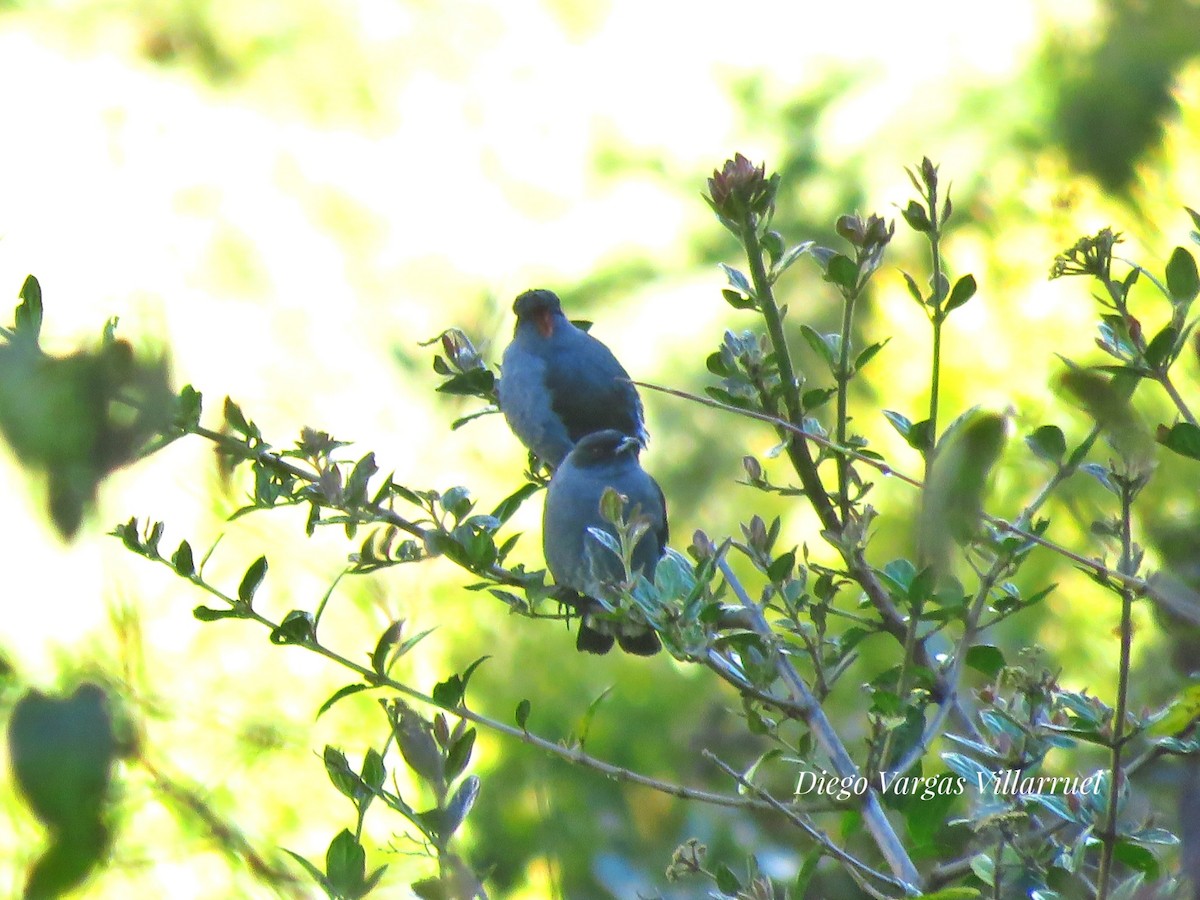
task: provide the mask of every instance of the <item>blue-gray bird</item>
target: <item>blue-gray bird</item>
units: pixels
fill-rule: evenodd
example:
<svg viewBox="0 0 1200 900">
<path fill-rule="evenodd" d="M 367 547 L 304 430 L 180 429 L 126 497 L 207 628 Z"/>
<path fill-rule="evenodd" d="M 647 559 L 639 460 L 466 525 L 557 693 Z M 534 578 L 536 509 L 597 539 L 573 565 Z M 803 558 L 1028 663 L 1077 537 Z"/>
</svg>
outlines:
<svg viewBox="0 0 1200 900">
<path fill-rule="evenodd" d="M 547 492 L 543 523 L 543 547 L 547 565 L 560 589 L 560 600 L 580 610 L 577 649 L 598 654 L 609 652 L 615 640 L 628 653 L 651 656 L 661 648 L 655 631 L 643 623 L 611 621 L 594 615 L 604 607 L 594 598 L 605 593 L 605 585 L 624 581 L 625 574 L 621 560 L 589 533 L 588 528 L 602 529 L 616 536 L 615 528 L 600 515 L 601 497 L 609 486 L 625 497 L 624 516 L 631 516 L 635 507 L 650 520 L 650 526 L 632 551 L 632 568 L 651 581 L 668 543 L 668 527 L 664 495 L 655 480 L 641 467 L 638 456 L 642 444 L 635 438 L 611 429 L 583 436 L 554 473 Z"/>
<path fill-rule="evenodd" d="M 570 322 L 562 311 L 560 300 L 552 291 L 539 289 L 525 292 L 515 299 L 513 309 L 517 319 L 513 339 L 503 354 L 498 392 L 500 407 L 513 432 L 530 451 L 553 468 L 557 468 L 580 437 L 610 428 L 645 443 L 647 438 L 641 401 L 625 370 L 604 344 Z"/>
</svg>

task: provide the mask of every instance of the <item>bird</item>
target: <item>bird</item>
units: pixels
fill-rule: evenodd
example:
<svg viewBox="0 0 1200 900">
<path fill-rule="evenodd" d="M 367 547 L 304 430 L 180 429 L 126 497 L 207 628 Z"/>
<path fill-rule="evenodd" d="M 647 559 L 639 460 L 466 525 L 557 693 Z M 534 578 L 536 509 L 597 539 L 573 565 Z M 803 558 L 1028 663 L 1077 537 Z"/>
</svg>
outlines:
<svg viewBox="0 0 1200 900">
<path fill-rule="evenodd" d="M 630 517 L 636 512 L 649 519 L 649 527 L 632 550 L 632 568 L 653 582 L 655 570 L 667 547 L 669 535 L 665 498 L 657 482 L 643 469 L 639 461 L 640 441 L 613 428 L 582 436 L 554 473 L 547 490 L 543 520 L 543 549 L 547 565 L 559 589 L 559 600 L 580 610 L 580 622 L 576 645 L 579 650 L 597 654 L 607 653 L 616 641 L 627 653 L 645 656 L 656 654 L 662 645 L 654 629 L 640 622 L 616 622 L 595 616 L 606 608 L 596 597 L 608 593 L 610 585 L 626 578 L 622 561 L 589 532 L 590 528 L 602 529 L 616 537 L 616 527 L 601 516 L 600 503 L 605 490 L 611 487 L 625 498 L 623 516 Z"/>
<path fill-rule="evenodd" d="M 499 405 L 512 431 L 529 450 L 552 469 L 557 468 L 578 440 L 588 434 L 611 428 L 646 445 L 648 439 L 641 400 L 628 374 L 606 345 L 570 322 L 563 312 L 560 299 L 551 290 L 533 289 L 519 295 L 512 306 L 517 318 L 513 339 L 503 353 L 498 388 Z"/>
</svg>

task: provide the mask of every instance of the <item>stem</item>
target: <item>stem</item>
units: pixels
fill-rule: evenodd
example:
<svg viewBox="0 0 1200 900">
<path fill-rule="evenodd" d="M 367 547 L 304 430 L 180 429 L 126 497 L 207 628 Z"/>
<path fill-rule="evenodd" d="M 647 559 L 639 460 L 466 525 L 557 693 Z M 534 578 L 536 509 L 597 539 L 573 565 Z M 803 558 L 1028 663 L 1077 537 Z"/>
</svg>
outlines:
<svg viewBox="0 0 1200 900">
<path fill-rule="evenodd" d="M 1131 657 L 1133 592 L 1124 587 L 1121 592 L 1120 658 L 1118 675 L 1117 698 L 1114 717 L 1110 767 L 1109 802 L 1103 831 L 1101 835 L 1102 847 L 1099 868 L 1097 900 L 1107 900 L 1111 878 L 1113 858 L 1117 837 L 1118 802 L 1122 778 L 1122 754 L 1126 737 L 1125 730 Z M 1133 567 L 1133 548 L 1131 518 L 1134 487 L 1124 482 L 1121 492 L 1121 553 L 1120 570 L 1128 573 Z"/>
<path fill-rule="evenodd" d="M 352 660 L 313 639 L 297 645 L 315 653 L 362 677 L 365 682 L 373 687 L 387 688 L 415 701 L 514 738 L 567 761 L 598 772 L 614 780 L 640 785 L 678 798 L 703 802 L 719 806 L 736 808 L 771 809 L 770 805 L 760 801 L 696 789 L 646 776 L 586 754 L 578 745 L 571 747 L 545 739 L 524 729 L 493 719 L 462 706 L 452 708 L 439 703 L 430 696 Z M 243 618 L 253 620 L 274 632 L 281 625 L 194 575 L 184 579 L 233 608 L 240 610 Z M 160 556 L 145 556 L 152 561 L 160 563 L 175 571 L 169 560 Z"/>
<path fill-rule="evenodd" d="M 929 188 L 929 212 L 931 224 L 929 235 L 931 255 L 933 313 L 930 318 L 933 332 L 930 394 L 926 450 L 924 454 L 925 472 L 927 479 L 937 439 L 937 431 L 940 387 L 941 335 L 944 316 L 941 306 L 944 299 L 942 292 L 943 275 L 940 248 L 940 231 L 936 198 L 936 182 Z"/>
<path fill-rule="evenodd" d="M 1193 426 L 1197 426 L 1197 420 L 1180 394 L 1166 371 L 1162 371 L 1157 379 L 1172 402 L 1187 422 Z"/>
<path fill-rule="evenodd" d="M 848 400 L 849 386 L 851 379 L 850 362 L 851 333 L 853 322 L 854 308 L 859 295 L 859 290 L 857 284 L 853 290 L 844 293 L 839 366 L 836 374 L 837 390 L 836 439 L 839 446 L 846 446 L 847 441 Z M 838 493 L 842 522 L 849 522 L 851 514 L 851 506 L 849 498 L 850 460 L 845 454 L 837 457 L 838 485 Z"/>
<path fill-rule="evenodd" d="M 783 328 L 782 319 L 763 260 L 763 252 L 753 217 L 748 217 L 742 228 L 741 238 L 745 249 L 756 298 L 765 322 L 779 369 L 787 422 L 793 429 L 779 429 L 780 438 L 786 441 L 788 456 L 814 509 L 824 528 L 836 534 L 841 534 L 841 525 L 805 441 L 792 438 L 787 432 L 792 431 L 803 434 L 803 409 L 800 401 L 799 382 Z"/>
<path fill-rule="evenodd" d="M 839 776 L 857 779 L 861 773 L 831 723 L 786 655 L 777 651 L 774 655 L 777 671 L 798 709 L 803 710 L 803 718 L 821 749 L 827 756 Z M 921 878 L 886 816 L 874 789 L 869 788 L 863 797 L 861 812 L 866 825 L 880 851 L 895 874 L 909 885 L 919 885 Z M 718 564 L 722 573 L 750 617 L 753 629 L 770 647 L 775 645 L 774 636 L 760 606 L 750 598 L 724 559 L 720 559 Z"/>
<path fill-rule="evenodd" d="M 738 782 L 741 787 L 760 797 L 808 835 L 812 839 L 820 844 L 827 853 L 851 869 L 880 881 L 892 887 L 912 893 L 912 885 L 891 877 L 870 867 L 832 842 L 823 832 L 818 829 L 804 816 L 790 809 L 768 792 L 751 782 L 706 748 L 701 754 L 711 761 L 726 774 Z"/>
</svg>

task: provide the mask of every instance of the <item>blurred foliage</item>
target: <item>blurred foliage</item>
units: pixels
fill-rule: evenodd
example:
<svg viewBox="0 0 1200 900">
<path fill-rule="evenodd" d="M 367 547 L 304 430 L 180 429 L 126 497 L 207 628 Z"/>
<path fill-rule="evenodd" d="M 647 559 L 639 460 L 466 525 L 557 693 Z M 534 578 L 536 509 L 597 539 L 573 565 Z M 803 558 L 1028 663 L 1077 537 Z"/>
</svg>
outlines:
<svg viewBox="0 0 1200 900">
<path fill-rule="evenodd" d="M 1055 95 L 1046 133 L 1047 139 L 1062 148 L 1073 169 L 1092 177 L 1103 190 L 1129 196 L 1139 165 L 1160 147 L 1168 123 L 1178 119 L 1178 104 L 1174 94 L 1175 80 L 1181 69 L 1200 54 L 1200 7 L 1190 0 L 1101 0 L 1101 35 L 1081 40 L 1068 32 L 1054 37 L 1044 49 L 1041 63 Z"/>
</svg>

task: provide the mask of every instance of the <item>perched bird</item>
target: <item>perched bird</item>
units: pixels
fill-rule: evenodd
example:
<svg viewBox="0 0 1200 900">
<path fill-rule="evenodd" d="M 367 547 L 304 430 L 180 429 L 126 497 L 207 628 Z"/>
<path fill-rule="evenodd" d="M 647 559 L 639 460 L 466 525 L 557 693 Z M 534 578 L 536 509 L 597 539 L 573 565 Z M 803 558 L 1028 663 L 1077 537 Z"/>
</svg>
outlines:
<svg viewBox="0 0 1200 900">
<path fill-rule="evenodd" d="M 606 594 L 606 585 L 624 580 L 625 574 L 621 560 L 590 533 L 589 528 L 602 529 L 616 536 L 615 528 L 600 515 L 601 497 L 609 486 L 625 497 L 624 516 L 632 516 L 635 507 L 650 520 L 650 527 L 633 548 L 632 567 L 651 581 L 667 546 L 668 534 L 665 499 L 657 483 L 641 466 L 637 457 L 641 447 L 638 439 L 611 429 L 583 436 L 555 471 L 547 492 L 543 524 L 543 547 L 547 565 L 557 584 L 568 594 L 559 598 L 578 609 L 581 615 L 576 647 L 580 650 L 598 654 L 609 652 L 615 639 L 627 653 L 650 656 L 660 650 L 660 641 L 654 630 L 641 623 L 608 621 L 593 614 L 605 608 L 594 598 Z"/>
<path fill-rule="evenodd" d="M 530 290 L 518 296 L 513 307 L 517 320 L 513 339 L 503 354 L 498 392 L 500 407 L 513 432 L 529 450 L 551 467 L 557 468 L 580 437 L 610 428 L 644 443 L 647 439 L 641 400 L 626 371 L 603 343 L 571 323 L 562 311 L 560 299 L 549 290 Z"/>
</svg>

